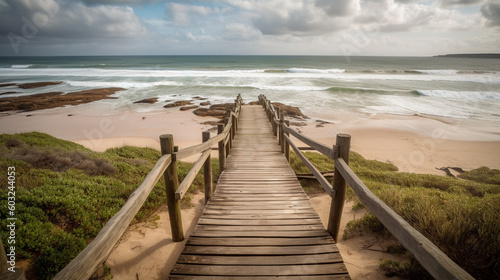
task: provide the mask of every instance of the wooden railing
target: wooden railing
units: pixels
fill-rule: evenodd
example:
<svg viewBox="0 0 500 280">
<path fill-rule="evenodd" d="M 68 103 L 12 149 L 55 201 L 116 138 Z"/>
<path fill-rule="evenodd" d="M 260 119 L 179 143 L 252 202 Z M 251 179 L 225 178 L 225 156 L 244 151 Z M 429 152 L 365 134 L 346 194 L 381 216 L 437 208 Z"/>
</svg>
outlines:
<svg viewBox="0 0 500 280">
<path fill-rule="evenodd" d="M 173 136 L 169 134 L 160 136 L 160 143 L 162 155 L 140 186 L 132 193 L 127 201 L 119 211 L 109 220 L 96 237 L 83 251 L 55 276 L 56 280 L 79 279 L 88 279 L 107 258 L 115 245 L 125 231 L 144 203 L 152 190 L 161 177 L 164 176 L 167 193 L 167 202 L 172 230 L 172 238 L 174 242 L 184 241 L 184 235 L 180 207 L 180 201 L 187 191 L 201 168 L 204 167 L 205 201 L 209 199 L 212 193 L 212 181 L 211 156 L 212 146 L 218 144 L 220 171 L 225 169 L 225 159 L 229 153 L 232 140 L 236 132 L 242 101 L 242 97 L 238 95 L 233 109 L 230 113 L 225 123 L 218 126 L 218 134 L 210 139 L 210 132 L 203 132 L 203 143 L 179 150 L 174 145 Z M 176 161 L 201 153 L 201 155 L 180 185 L 178 179 Z"/>
<path fill-rule="evenodd" d="M 273 128 L 274 133 L 278 138 L 278 142 L 281 146 L 281 150 L 289 161 L 289 146 L 291 146 L 297 155 L 332 198 L 327 230 L 337 243 L 341 217 L 345 199 L 346 181 L 359 199 L 377 218 L 402 244 L 405 248 L 412 252 L 421 265 L 436 279 L 475 279 L 455 263 L 436 246 L 370 191 L 351 169 L 348 165 L 350 145 L 350 134 L 337 134 L 336 145 L 329 147 L 314 140 L 289 127 L 289 122 L 285 120 L 283 112 L 279 112 L 265 96 L 260 95 L 259 102 L 265 109 Z M 328 181 L 300 151 L 290 138 L 290 134 L 308 146 L 334 160 L 335 168 L 334 172 L 333 187 Z"/>
</svg>

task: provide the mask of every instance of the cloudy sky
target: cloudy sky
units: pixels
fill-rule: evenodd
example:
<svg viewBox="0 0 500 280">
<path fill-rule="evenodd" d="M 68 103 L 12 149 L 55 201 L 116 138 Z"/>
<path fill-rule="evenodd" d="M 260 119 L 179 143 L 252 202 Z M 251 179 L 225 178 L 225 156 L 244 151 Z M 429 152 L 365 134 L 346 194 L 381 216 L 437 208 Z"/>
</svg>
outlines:
<svg viewBox="0 0 500 280">
<path fill-rule="evenodd" d="M 500 0 L 219 0 L 182 1 L 138 0 L 0 0 L 0 55 L 168 55 L 194 54 L 293 55 L 387 55 L 424 56 L 449 53 L 469 53 L 500 52 Z"/>
</svg>

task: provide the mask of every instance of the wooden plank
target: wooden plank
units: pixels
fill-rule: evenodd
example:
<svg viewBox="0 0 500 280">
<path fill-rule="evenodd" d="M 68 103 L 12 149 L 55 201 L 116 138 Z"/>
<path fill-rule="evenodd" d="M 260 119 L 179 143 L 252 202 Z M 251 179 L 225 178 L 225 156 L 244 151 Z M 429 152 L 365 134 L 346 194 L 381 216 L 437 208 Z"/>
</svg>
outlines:
<svg viewBox="0 0 500 280">
<path fill-rule="evenodd" d="M 320 225 L 322 224 L 321 220 L 308 218 L 307 219 L 273 220 L 247 220 L 229 219 L 207 218 L 202 216 L 199 220 L 197 224 L 206 225 L 254 225 L 258 226 L 277 225 Z"/>
<path fill-rule="evenodd" d="M 207 215 L 262 215 L 265 210 L 265 215 L 286 214 L 316 214 L 313 208 L 306 209 L 308 208 L 298 209 L 260 209 L 256 210 L 246 209 L 226 209 L 222 210 L 214 209 L 210 208 L 205 209 L 204 214 Z"/>
<path fill-rule="evenodd" d="M 214 256 L 185 255 L 181 255 L 177 263 L 186 264 L 222 265 L 236 265 L 240 264 L 257 265 L 292 265 L 315 264 L 325 264 L 342 262 L 342 258 L 339 253 L 329 253 L 328 254 L 306 255 L 307 256 L 300 255 L 282 256 L 278 257 L 272 256 Z"/>
<path fill-rule="evenodd" d="M 304 219 L 315 218 L 318 214 L 282 214 L 284 215 L 277 214 L 275 215 L 262 213 L 264 214 L 241 215 L 219 215 L 207 214 L 203 217 L 214 219 L 220 219 L 241 220 L 291 220 Z"/>
<path fill-rule="evenodd" d="M 294 237 L 262 237 L 258 235 L 254 237 L 234 237 L 230 238 L 204 237 L 196 236 L 190 237 L 186 244 L 187 245 L 221 246 L 243 246 L 247 247 L 264 246 L 291 246 L 314 245 L 334 244 L 333 240 L 330 236 L 326 237 L 304 237 L 300 238 Z"/>
<path fill-rule="evenodd" d="M 256 246 L 252 247 L 234 246 L 229 247 L 221 246 L 186 246 L 183 252 L 184 254 L 219 255 L 263 255 L 261 256 L 270 255 L 276 256 L 289 255 L 310 255 L 326 253 L 334 253 L 339 251 L 334 244 L 326 244 L 324 245 L 298 246 Z"/>
<path fill-rule="evenodd" d="M 229 238 L 258 237 L 264 238 L 265 237 L 280 238 L 284 238 L 293 237 L 297 239 L 301 238 L 310 237 L 329 237 L 330 240 L 331 237 L 326 230 L 322 229 L 318 230 L 291 231 L 282 231 L 278 232 L 270 231 L 258 231 L 254 230 L 238 231 L 235 230 L 231 231 L 198 231 L 192 234 L 191 237 L 195 236 L 198 237 L 211 237 L 216 238 L 220 237 Z M 252 240 L 246 240 L 250 243 L 247 244 L 258 245 L 252 242 Z M 332 243 L 329 241 L 325 241 L 325 243 Z"/>
<path fill-rule="evenodd" d="M 292 233 L 304 231 L 309 232 L 315 232 L 315 230 L 319 230 L 323 231 L 324 229 L 323 225 L 319 224 L 314 225 L 295 225 L 265 226 L 228 226 L 206 225 L 197 225 L 197 226 L 193 235 L 199 232 L 212 231 L 232 231 L 236 232 L 241 231 L 241 232 L 254 231 L 260 231 L 267 232 L 270 234 L 282 234 L 276 231 L 289 231 Z"/>
<path fill-rule="evenodd" d="M 344 273 L 348 272 L 343 263 L 335 263 L 333 264 L 317 264 L 311 265 L 289 266 L 228 266 L 212 265 L 208 266 L 204 265 L 186 264 L 177 264 L 172 271 L 173 274 L 204 275 L 209 275 L 218 276 L 222 275 L 229 276 L 247 276 L 251 275 L 258 276 L 284 276 L 293 275 L 297 276 L 302 275 L 313 275 L 336 274 Z"/>
<path fill-rule="evenodd" d="M 274 280 L 278 279 L 297 280 L 339 280 L 350 279 L 347 273 L 346 274 L 326 275 L 320 275 L 308 276 L 304 275 L 298 276 L 253 276 L 249 277 L 241 276 L 208 276 L 202 275 L 204 276 L 188 275 L 172 275 L 167 279 L 173 279 L 196 280 L 227 280 L 231 279 L 236 280 Z"/>
</svg>

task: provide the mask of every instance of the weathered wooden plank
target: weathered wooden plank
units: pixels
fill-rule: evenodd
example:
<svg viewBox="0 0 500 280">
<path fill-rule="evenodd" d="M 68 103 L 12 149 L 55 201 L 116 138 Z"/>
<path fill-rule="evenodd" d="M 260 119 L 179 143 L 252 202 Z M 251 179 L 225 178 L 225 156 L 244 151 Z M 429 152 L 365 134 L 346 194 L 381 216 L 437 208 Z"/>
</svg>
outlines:
<svg viewBox="0 0 500 280">
<path fill-rule="evenodd" d="M 172 271 L 173 274 L 204 275 L 210 275 L 217 276 L 221 275 L 230 276 L 247 276 L 251 275 L 258 276 L 269 276 L 273 275 L 277 276 L 300 275 L 313 275 L 336 274 L 344 273 L 348 272 L 343 263 L 336 263 L 332 264 L 317 264 L 311 265 L 289 266 L 226 266 L 212 265 L 208 266 L 204 265 L 186 264 L 177 264 Z"/>
<path fill-rule="evenodd" d="M 205 209 L 204 214 L 207 215 L 265 215 L 288 214 L 316 214 L 315 210 L 310 208 L 309 209 L 305 208 L 301 209 L 260 209 L 256 210 L 246 209 L 226 209 L 222 210 L 210 208 Z M 265 214 L 261 213 L 265 212 Z"/>
<path fill-rule="evenodd" d="M 350 279 L 349 275 L 347 274 L 325 275 L 320 275 L 308 276 L 304 275 L 298 276 L 254 276 L 247 277 L 243 276 L 208 276 L 202 275 L 204 276 L 188 275 L 171 275 L 168 279 L 173 279 L 196 280 L 227 280 L 231 279 L 236 280 L 274 280 L 278 279 L 297 280 L 337 280 Z"/>
<path fill-rule="evenodd" d="M 258 226 L 279 225 L 322 225 L 321 220 L 317 219 L 301 219 L 279 220 L 247 220 L 229 219 L 207 218 L 202 216 L 199 220 L 197 224 L 206 225 L 254 225 Z"/>
<path fill-rule="evenodd" d="M 234 230 L 232 231 L 198 231 L 192 234 L 191 237 L 195 236 L 200 237 L 213 237 L 215 238 L 220 237 L 229 238 L 229 237 L 233 238 L 254 237 L 254 238 L 258 237 L 262 238 L 266 237 L 279 238 L 284 238 L 293 237 L 297 239 L 308 237 L 329 237 L 331 240 L 331 236 L 324 230 L 314 230 L 292 231 L 282 231 L 278 232 L 272 231 L 257 231 L 253 230 L 239 231 Z M 258 245 L 251 242 L 251 240 L 246 240 L 252 245 Z M 332 243 L 328 241 L 327 243 Z"/>
<path fill-rule="evenodd" d="M 217 219 L 221 219 L 242 220 L 291 220 L 304 219 L 315 218 L 318 214 L 281 214 L 283 215 L 278 214 L 272 215 L 274 214 L 269 214 L 263 213 L 265 214 L 239 215 L 234 214 L 220 215 L 207 214 L 203 216 L 207 218 Z"/>
<path fill-rule="evenodd" d="M 275 256 L 288 255 L 306 255 L 339 252 L 335 245 L 331 244 L 326 244 L 324 245 L 298 246 L 256 246 L 252 247 L 234 246 L 229 247 L 221 246 L 186 246 L 183 253 L 186 254 L 197 254 L 220 255 L 271 255 Z"/>
<path fill-rule="evenodd" d="M 307 256 L 300 255 L 282 256 L 278 257 L 272 256 L 212 256 L 186 255 L 181 255 L 177 263 L 186 264 L 194 264 L 217 265 L 236 265 L 240 264 L 257 265 L 291 265 L 314 264 L 325 264 L 342 262 L 342 258 L 339 253 L 327 253 L 329 254 L 306 255 Z"/>
<path fill-rule="evenodd" d="M 243 246 L 247 247 L 264 246 L 291 246 L 314 245 L 334 244 L 332 237 L 303 237 L 299 238 L 295 237 L 262 237 L 258 235 L 254 237 L 233 237 L 229 238 L 225 237 L 221 238 L 211 237 L 206 237 L 196 236 L 190 237 L 186 244 L 189 245 L 220 246 Z"/>
<path fill-rule="evenodd" d="M 310 201 L 306 200 L 288 201 L 257 201 L 250 204 L 249 204 L 244 201 L 229 201 L 221 200 L 217 201 L 214 199 L 209 202 L 210 205 L 225 205 L 230 206 L 228 205 L 235 206 L 249 206 L 276 205 L 283 205 L 288 207 L 295 206 L 311 206 Z"/>
<path fill-rule="evenodd" d="M 324 228 L 322 224 L 317 224 L 313 225 L 293 225 L 263 226 L 228 226 L 206 225 L 197 225 L 195 231 L 192 235 L 199 233 L 197 232 L 214 231 L 231 231 L 238 232 L 257 231 L 261 231 L 266 232 L 270 234 L 281 234 L 281 231 L 290 231 L 290 233 L 301 232 L 301 231 L 308 232 L 315 232 L 315 230 L 319 230 L 324 233 Z"/>
</svg>

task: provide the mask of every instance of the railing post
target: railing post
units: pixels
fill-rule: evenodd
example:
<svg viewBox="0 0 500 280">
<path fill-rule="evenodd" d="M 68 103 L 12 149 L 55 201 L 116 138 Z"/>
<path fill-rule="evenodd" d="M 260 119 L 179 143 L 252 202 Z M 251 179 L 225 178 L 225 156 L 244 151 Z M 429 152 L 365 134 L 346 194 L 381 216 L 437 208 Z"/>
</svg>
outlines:
<svg viewBox="0 0 500 280">
<path fill-rule="evenodd" d="M 232 126 L 229 130 L 229 138 L 228 138 L 229 140 L 227 145 L 226 146 L 226 156 L 228 156 L 230 152 L 230 148 L 232 148 Z M 228 125 L 230 120 L 229 117 L 225 119 L 225 122 L 224 120 L 226 126 Z"/>
<path fill-rule="evenodd" d="M 174 144 L 173 135 L 170 134 L 160 135 L 160 141 L 161 151 L 162 155 L 171 154 L 173 160 L 164 173 L 165 184 L 166 188 L 167 204 L 169 213 L 172 235 L 172 240 L 175 242 L 179 242 L 184 240 L 184 236 L 183 229 L 181 213 L 180 208 L 180 201 L 175 199 L 175 193 L 179 186 L 177 171 L 176 160 L 174 149 Z"/>
<path fill-rule="evenodd" d="M 284 149 L 285 157 L 288 162 L 290 162 L 290 147 L 288 141 L 284 140 Z M 284 122 L 287 127 L 289 127 L 290 123 L 290 121 L 289 120 L 285 120 Z M 289 136 L 289 133 L 287 132 L 284 134 L 287 136 Z"/>
<path fill-rule="evenodd" d="M 335 166 L 334 173 L 333 187 L 334 195 L 332 198 L 329 217 L 328 227 L 327 229 L 333 238 L 336 243 L 338 240 L 338 236 L 343 209 L 345 197 L 346 187 L 346 181 Z M 338 158 L 342 158 L 346 163 L 349 163 L 349 156 L 350 144 L 351 136 L 347 134 L 337 134 L 336 141 L 336 145 L 338 148 Z"/>
<path fill-rule="evenodd" d="M 207 203 L 211 197 L 212 193 L 212 174 L 211 157 L 211 153 L 207 158 L 204 164 L 204 177 L 205 197 L 205 204 L 208 204 Z M 209 140 L 210 138 L 210 132 L 206 131 L 202 133 L 202 141 L 205 142 Z"/>
<path fill-rule="evenodd" d="M 225 168 L 226 158 L 226 149 L 224 143 L 225 138 L 218 142 L 219 164 L 219 169 L 221 173 Z M 224 124 L 220 123 L 219 123 L 217 127 L 218 129 L 218 134 L 220 134 L 223 132 L 224 128 Z"/>
<path fill-rule="evenodd" d="M 236 117 L 232 114 L 231 113 L 232 124 L 231 129 L 232 139 L 234 139 L 236 131 Z"/>
<path fill-rule="evenodd" d="M 282 153 L 284 153 L 284 140 L 284 114 L 282 113 L 280 113 L 279 126 L 279 143 L 281 150 Z"/>
</svg>

